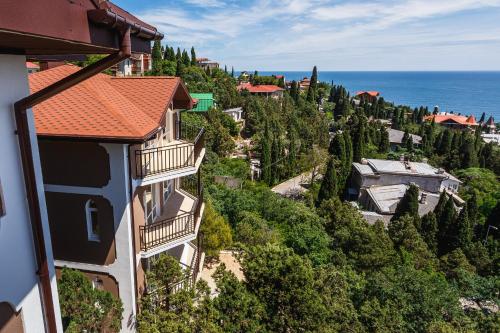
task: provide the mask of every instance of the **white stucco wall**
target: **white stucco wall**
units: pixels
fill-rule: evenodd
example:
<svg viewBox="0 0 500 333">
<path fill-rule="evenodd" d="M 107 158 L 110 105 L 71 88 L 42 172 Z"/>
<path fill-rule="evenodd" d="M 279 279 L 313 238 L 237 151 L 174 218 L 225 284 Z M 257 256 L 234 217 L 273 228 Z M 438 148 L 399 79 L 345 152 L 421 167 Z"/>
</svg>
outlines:
<svg viewBox="0 0 500 333">
<path fill-rule="evenodd" d="M 25 192 L 25 187 L 17 136 L 15 134 L 15 123 L 13 109 L 13 103 L 18 100 L 29 95 L 26 64 L 25 56 L 9 55 L 0 55 L 0 150 L 2 157 L 0 164 L 0 176 L 6 209 L 6 215 L 0 218 L 0 300 L 11 304 L 17 311 L 22 309 L 26 332 L 44 332 L 44 325 L 38 280 L 35 272 L 37 268 L 28 209 Z M 41 170 L 32 114 L 30 110 L 30 127 L 32 134 L 31 138 L 38 186 L 42 217 L 51 277 L 58 329 L 62 332 L 56 283 L 50 241 L 50 236 L 41 176 Z"/>
</svg>

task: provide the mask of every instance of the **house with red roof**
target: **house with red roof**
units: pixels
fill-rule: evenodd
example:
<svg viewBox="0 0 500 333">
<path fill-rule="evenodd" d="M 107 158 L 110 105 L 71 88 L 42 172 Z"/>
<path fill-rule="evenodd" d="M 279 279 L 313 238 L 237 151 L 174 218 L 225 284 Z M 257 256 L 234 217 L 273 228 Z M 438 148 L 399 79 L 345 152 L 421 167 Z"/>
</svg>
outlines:
<svg viewBox="0 0 500 333">
<path fill-rule="evenodd" d="M 449 128 L 458 129 L 469 129 L 474 128 L 479 125 L 476 121 L 474 115 L 467 116 L 457 115 L 449 113 L 439 113 L 441 114 L 427 116 L 423 119 L 430 122 L 434 121 L 435 123 Z"/>
<path fill-rule="evenodd" d="M 247 91 L 252 95 L 268 97 L 278 99 L 283 97 L 283 92 L 285 89 L 275 85 L 253 85 L 250 83 L 242 83 L 237 86 L 237 90 L 241 92 L 242 91 Z"/>
<path fill-rule="evenodd" d="M 146 274 L 154 257 L 162 253 L 167 253 L 177 258 L 189 277 L 176 285 L 177 289 L 190 286 L 196 281 L 202 262 L 198 232 L 204 209 L 200 170 L 200 165 L 205 153 L 204 142 L 204 129 L 182 123 L 181 110 L 193 108 L 193 101 L 180 78 L 168 76 L 116 77 L 101 73 L 36 106 L 33 111 L 40 152 L 41 165 L 56 268 L 69 267 L 88 273 L 98 288 L 105 288 L 121 299 L 126 308 L 136 308 L 141 297 L 154 291 L 147 283 Z M 78 71 L 79 67 L 72 65 L 64 65 L 29 75 L 31 93 L 40 91 L 52 83 Z"/>
<path fill-rule="evenodd" d="M 371 103 L 375 102 L 380 95 L 381 94 L 377 91 L 358 91 L 357 93 L 356 91 L 355 97 L 363 102 L 365 101 L 369 103 Z"/>
<path fill-rule="evenodd" d="M 84 169 L 89 165 L 84 158 L 79 157 L 80 166 L 72 162 L 75 153 L 84 153 L 78 140 L 65 139 L 66 151 L 52 152 L 58 161 L 60 170 L 67 168 L 60 179 L 51 178 L 50 182 L 54 183 L 49 199 L 45 195 L 44 182 L 47 175 L 43 174 L 40 160 L 41 150 L 38 145 L 33 111 L 46 102 L 53 101 L 79 84 L 136 53 L 150 53 L 152 40 L 159 40 L 164 37 L 157 29 L 108 1 L 86 0 L 71 1 L 61 0 L 2 0 L 0 14 L 0 147 L 2 154 L 0 173 L 0 332 L 16 333 L 21 332 L 63 332 L 66 328 L 61 318 L 57 277 L 59 273 L 55 266 L 51 236 L 52 230 L 47 212 L 48 205 L 52 213 L 69 211 L 66 204 L 83 211 L 78 198 L 94 196 L 97 206 L 89 205 L 90 220 L 126 216 L 125 212 L 111 206 L 105 196 L 121 196 L 125 201 L 128 190 L 108 192 L 117 179 L 112 179 L 104 186 L 96 186 L 87 179 L 87 190 L 78 189 L 81 193 L 68 197 L 79 173 L 67 178 L 70 172 Z M 135 320 L 137 312 L 135 286 L 131 268 L 136 257 L 132 251 L 127 253 L 106 243 L 107 249 L 94 239 L 95 247 L 86 253 L 75 244 L 65 243 L 67 258 L 85 257 L 102 258 L 108 253 L 120 253 L 120 256 L 110 256 L 110 265 L 82 272 L 96 288 L 107 290 L 124 299 L 120 332 L 135 332 Z M 91 54 L 103 55 L 102 60 L 88 66 L 83 70 L 75 69 L 70 77 L 47 71 L 50 75 L 42 89 L 29 90 L 29 79 L 44 72 L 29 74 L 39 64 L 48 61 L 70 61 Z M 61 118 L 71 122 L 71 110 L 59 106 L 53 111 L 59 116 L 51 121 L 57 134 L 64 134 L 71 130 L 67 121 L 60 123 Z M 94 228 L 95 234 L 87 235 L 87 228 L 79 229 L 79 221 L 69 219 L 64 222 L 68 232 L 63 236 L 71 238 L 77 233 L 86 238 L 105 234 Z M 77 130 L 87 134 L 103 124 L 94 122 L 101 118 L 95 115 L 87 118 L 78 117 Z M 131 229 L 123 223 L 104 225 L 102 231 L 114 229 L 116 235 L 131 234 Z M 78 99 L 82 106 L 91 109 L 100 101 Z M 101 149 L 101 158 L 116 161 L 111 153 L 104 155 Z M 68 261 L 68 266 L 75 267 L 83 260 Z M 108 171 L 102 169 L 95 176 L 95 180 Z M 96 331 L 109 331 L 105 324 Z M 128 164 L 122 163 L 119 167 L 126 169 Z M 57 198 L 67 198 L 60 202 Z M 46 124 L 41 127 L 48 129 Z"/>
</svg>

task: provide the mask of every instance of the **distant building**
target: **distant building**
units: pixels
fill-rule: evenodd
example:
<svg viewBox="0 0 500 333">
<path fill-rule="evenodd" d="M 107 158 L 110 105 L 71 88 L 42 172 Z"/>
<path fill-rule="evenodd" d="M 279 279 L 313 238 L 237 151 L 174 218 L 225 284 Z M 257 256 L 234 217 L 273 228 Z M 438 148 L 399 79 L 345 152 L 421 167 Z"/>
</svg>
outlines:
<svg viewBox="0 0 500 333">
<path fill-rule="evenodd" d="M 430 122 L 434 121 L 435 123 L 449 128 L 458 129 L 468 129 L 473 128 L 479 125 L 476 121 L 473 115 L 467 116 L 458 115 L 446 113 L 439 113 L 441 114 L 427 116 L 423 119 Z"/>
<path fill-rule="evenodd" d="M 243 111 L 243 109 L 242 107 L 239 107 L 235 108 L 229 109 L 222 111 L 226 114 L 232 117 L 235 122 L 238 122 L 243 121 L 242 115 Z"/>
<path fill-rule="evenodd" d="M 240 91 L 247 90 L 250 94 L 255 95 L 275 98 L 277 99 L 283 97 L 283 93 L 284 89 L 278 86 L 274 85 L 257 85 L 255 86 L 250 83 L 243 83 L 237 86 L 238 91 Z"/>
<path fill-rule="evenodd" d="M 389 138 L 390 146 L 391 144 L 391 149 L 394 150 L 397 146 L 401 146 L 403 137 L 404 137 L 404 132 L 399 130 L 392 129 L 388 129 Z M 414 145 L 419 146 L 420 146 L 422 139 L 420 136 L 413 134 L 409 134 L 412 138 L 413 142 Z"/>
<path fill-rule="evenodd" d="M 310 79 L 306 77 L 305 77 L 300 81 L 299 81 L 298 85 L 300 90 L 304 91 L 308 89 L 310 85 Z"/>
<path fill-rule="evenodd" d="M 402 185 L 407 185 L 414 183 L 419 186 L 422 191 L 433 193 L 438 193 L 445 189 L 457 193 L 461 181 L 456 178 L 442 169 L 437 169 L 426 163 L 396 160 L 363 159 L 362 163 L 353 163 L 353 169 L 351 183 L 350 194 L 358 198 L 362 190 L 375 186 Z"/>
<path fill-rule="evenodd" d="M 195 112 L 206 112 L 208 111 L 215 106 L 214 97 L 212 93 L 190 93 L 190 95 L 194 100 L 196 104 L 194 108 L 188 111 Z"/>
<path fill-rule="evenodd" d="M 207 58 L 197 58 L 196 60 L 198 66 L 205 70 L 208 68 L 210 68 L 210 70 L 214 69 L 219 68 L 219 63 L 218 63 Z"/>
<path fill-rule="evenodd" d="M 26 64 L 27 69 L 29 74 L 35 73 L 39 71 L 40 70 L 40 66 L 36 63 L 27 61 Z"/>
<path fill-rule="evenodd" d="M 487 134 L 485 133 L 480 136 L 482 137 L 484 142 L 487 143 L 493 142 L 494 143 L 498 145 L 500 144 L 500 134 Z"/>
<path fill-rule="evenodd" d="M 377 91 L 358 91 L 355 96 L 358 99 L 362 101 L 366 101 L 370 103 L 371 103 L 375 102 L 380 95 L 381 94 Z"/>
<path fill-rule="evenodd" d="M 483 128 L 489 133 L 496 133 L 496 127 L 493 116 L 490 116 L 488 120 L 483 124 Z"/>
<path fill-rule="evenodd" d="M 129 58 L 112 67 L 111 70 L 115 76 L 142 76 L 146 72 L 152 70 L 152 62 L 151 55 L 149 54 L 135 53 Z"/>
</svg>

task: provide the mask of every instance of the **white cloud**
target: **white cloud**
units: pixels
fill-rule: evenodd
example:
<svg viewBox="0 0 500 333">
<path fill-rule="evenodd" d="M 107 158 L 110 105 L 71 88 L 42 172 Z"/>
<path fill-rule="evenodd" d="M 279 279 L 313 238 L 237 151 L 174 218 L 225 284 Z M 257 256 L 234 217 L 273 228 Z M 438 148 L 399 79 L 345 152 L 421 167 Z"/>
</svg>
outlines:
<svg viewBox="0 0 500 333">
<path fill-rule="evenodd" d="M 224 7 L 225 5 L 226 4 L 222 1 L 216 0 L 184 0 L 186 3 L 197 6 L 202 7 Z"/>
<path fill-rule="evenodd" d="M 500 33 L 497 23 L 500 18 L 500 0 L 376 0 L 372 1 L 334 0 L 286 0 L 282 1 L 256 0 L 249 3 L 237 1 L 213 0 L 184 0 L 200 9 L 187 8 L 177 3 L 143 12 L 141 18 L 157 27 L 166 34 L 165 43 L 185 47 L 195 46 L 199 53 L 237 66 L 275 67 L 274 59 L 279 57 L 280 68 L 286 68 L 286 63 L 295 66 L 301 62 L 304 69 L 321 60 L 328 64 L 328 56 L 335 60 L 340 55 L 353 61 L 369 57 L 386 57 L 389 65 L 400 49 L 411 49 L 429 47 L 457 47 L 462 44 L 490 43 L 494 48 L 499 39 L 494 35 Z M 448 18 L 460 15 L 460 21 L 477 11 L 489 8 L 495 16 L 487 23 L 476 17 L 474 22 L 450 22 Z M 474 51 L 468 49 L 468 54 Z"/>
</svg>

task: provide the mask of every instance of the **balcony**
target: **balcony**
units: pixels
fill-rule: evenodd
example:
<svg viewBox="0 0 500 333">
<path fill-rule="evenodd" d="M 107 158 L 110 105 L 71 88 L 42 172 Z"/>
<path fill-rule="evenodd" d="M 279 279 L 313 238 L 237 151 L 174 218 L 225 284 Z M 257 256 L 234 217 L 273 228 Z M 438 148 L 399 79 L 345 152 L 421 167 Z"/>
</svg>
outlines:
<svg viewBox="0 0 500 333">
<path fill-rule="evenodd" d="M 140 226 L 140 238 L 141 248 L 143 257 L 147 257 L 154 255 L 179 244 L 196 238 L 203 211 L 203 189 L 199 182 L 199 174 L 179 179 L 181 182 L 180 188 L 175 190 L 165 204 L 164 209 L 165 213 L 159 217 L 151 224 Z"/>
<path fill-rule="evenodd" d="M 135 150 L 134 155 L 134 173 L 136 179 L 145 180 L 153 178 L 175 178 L 190 174 L 195 173 L 203 157 L 205 142 L 205 132 L 204 128 L 200 128 L 180 122 L 179 121 L 177 126 L 179 134 L 178 140 L 165 144 L 159 144 L 154 147 L 143 149 Z"/>
</svg>

